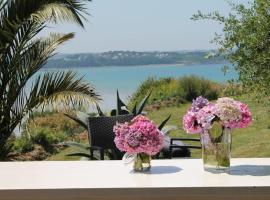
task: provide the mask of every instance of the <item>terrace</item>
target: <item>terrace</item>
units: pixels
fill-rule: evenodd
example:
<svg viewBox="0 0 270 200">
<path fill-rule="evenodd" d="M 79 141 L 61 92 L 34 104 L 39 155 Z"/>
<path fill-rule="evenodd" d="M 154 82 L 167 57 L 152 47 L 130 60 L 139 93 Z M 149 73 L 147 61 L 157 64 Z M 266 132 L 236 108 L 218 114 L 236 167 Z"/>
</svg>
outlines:
<svg viewBox="0 0 270 200">
<path fill-rule="evenodd" d="M 270 97 L 270 50 L 269 19 L 270 1 L 258 0 L 233 4 L 212 0 L 199 1 L 195 0 L 182 1 L 142 0 L 133 1 L 121 0 L 102 0 L 96 1 L 84 0 L 0 0 L 0 200 L 72 200 L 138 200 L 210 200 L 261 200 L 270 199 L 270 114 L 269 109 Z M 55 55 L 60 45 L 72 39 L 74 43 L 62 48 L 59 55 Z M 213 44 L 209 45 L 210 35 L 218 30 Z M 73 28 L 66 23 L 77 24 L 81 30 Z M 207 23 L 197 23 L 198 20 L 208 20 Z M 206 13 L 217 8 L 218 12 Z M 206 49 L 189 51 L 185 49 Z"/>
</svg>

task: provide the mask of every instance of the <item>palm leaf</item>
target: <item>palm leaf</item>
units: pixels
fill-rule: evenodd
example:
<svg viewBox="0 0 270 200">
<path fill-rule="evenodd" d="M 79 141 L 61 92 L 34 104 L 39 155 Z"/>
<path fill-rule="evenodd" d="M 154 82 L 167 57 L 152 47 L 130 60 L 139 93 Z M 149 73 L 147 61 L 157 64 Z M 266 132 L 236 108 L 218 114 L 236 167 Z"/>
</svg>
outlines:
<svg viewBox="0 0 270 200">
<path fill-rule="evenodd" d="M 2 18 L 6 18 L 10 21 L 25 20 L 30 20 L 38 24 L 48 22 L 52 22 L 56 23 L 61 22 L 75 22 L 83 27 L 82 18 L 84 19 L 83 14 L 87 14 L 85 4 L 86 0 L 27 0 L 8 0 L 1 10 L 1 14 Z"/>
<path fill-rule="evenodd" d="M 17 49 L 21 49 L 20 52 L 10 56 L 9 59 L 14 61 L 7 65 L 3 64 L 6 69 L 1 68 L 1 72 L 5 74 L 6 78 L 1 85 L 2 88 L 9 88 L 9 90 L 4 90 L 9 92 L 5 95 L 3 94 L 1 95 L 6 96 L 10 106 L 15 102 L 17 98 L 23 90 L 30 78 L 43 66 L 46 61 L 51 55 L 58 45 L 70 39 L 75 35 L 71 34 L 62 35 L 58 34 L 54 34 L 47 38 L 48 39 L 39 40 L 31 42 L 25 50 L 19 47 Z M 16 49 L 16 44 L 14 45 L 13 49 Z M 7 63 L 7 60 L 2 62 Z M 10 107 L 5 108 L 10 110 Z M 16 50 L 12 50 L 13 53 Z"/>
<path fill-rule="evenodd" d="M 56 73 L 52 72 L 48 72 L 43 75 L 41 75 L 35 80 L 31 91 L 28 105 L 32 108 L 34 106 L 38 106 L 42 104 L 51 104 L 71 106 L 75 107 L 79 107 L 83 105 L 95 103 L 99 99 L 99 95 L 96 94 L 93 87 L 83 81 L 82 78 L 77 78 L 77 73 L 70 71 L 66 72 L 58 72 Z"/>
<path fill-rule="evenodd" d="M 0 131 L 1 135 L 0 146 L 0 160 L 3 159 L 5 148 L 5 144 L 17 125 L 21 123 L 23 117 L 37 107 L 55 103 L 59 105 L 72 106 L 74 107 L 79 106 L 97 101 L 99 98 L 92 86 L 85 82 L 74 73 L 70 72 L 46 73 L 40 75 L 35 78 L 33 77 L 37 71 L 41 69 L 49 58 L 54 55 L 56 48 L 61 44 L 73 38 L 74 34 L 70 33 L 65 35 L 53 34 L 44 39 L 37 36 L 45 28 L 47 23 L 74 22 L 83 27 L 84 14 L 87 14 L 85 4 L 88 0 L 0 0 L 0 94 L 1 98 L 0 105 Z M 27 91 L 29 80 L 34 80 L 30 86 L 30 93 Z"/>
</svg>

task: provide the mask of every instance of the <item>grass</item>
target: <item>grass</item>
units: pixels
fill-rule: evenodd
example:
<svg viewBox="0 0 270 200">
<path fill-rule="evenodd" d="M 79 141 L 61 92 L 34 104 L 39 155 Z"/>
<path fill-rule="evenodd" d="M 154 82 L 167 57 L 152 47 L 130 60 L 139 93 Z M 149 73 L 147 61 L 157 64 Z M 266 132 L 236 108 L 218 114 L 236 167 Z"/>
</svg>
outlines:
<svg viewBox="0 0 270 200">
<path fill-rule="evenodd" d="M 253 115 L 253 122 L 251 126 L 245 129 L 241 129 L 235 130 L 233 136 L 233 140 L 232 153 L 233 157 L 269 157 L 270 155 L 270 114 L 270 110 L 269 106 L 263 105 L 253 100 L 250 100 L 247 94 L 246 96 L 241 96 L 240 100 L 247 103 Z"/>
<path fill-rule="evenodd" d="M 253 121 L 252 125 L 245 129 L 241 129 L 233 130 L 232 141 L 232 157 L 270 157 L 270 107 L 257 102 L 253 100 L 247 95 L 242 95 L 242 96 L 235 98 L 248 104 L 249 107 L 253 115 Z M 184 114 L 187 110 L 191 104 L 183 104 L 183 105 L 172 107 L 164 107 L 159 110 L 156 110 L 148 113 L 148 115 L 156 124 L 160 124 L 167 116 L 171 114 L 171 118 L 167 125 L 176 125 L 179 130 L 171 132 L 170 135 L 171 137 L 194 138 L 199 138 L 199 135 L 190 135 L 186 134 L 182 128 L 182 118 Z M 78 158 L 66 157 L 65 154 L 72 153 L 79 150 L 73 147 L 69 147 L 61 152 L 49 158 L 49 160 L 78 160 Z M 192 150 L 192 157 L 197 158 L 201 158 L 201 150 Z"/>
</svg>

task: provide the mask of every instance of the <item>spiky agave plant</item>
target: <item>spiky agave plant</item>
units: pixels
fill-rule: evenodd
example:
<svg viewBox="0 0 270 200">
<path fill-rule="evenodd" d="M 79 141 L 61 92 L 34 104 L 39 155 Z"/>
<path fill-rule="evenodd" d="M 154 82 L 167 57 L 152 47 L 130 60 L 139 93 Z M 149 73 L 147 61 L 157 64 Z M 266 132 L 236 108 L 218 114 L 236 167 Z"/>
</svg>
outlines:
<svg viewBox="0 0 270 200">
<path fill-rule="evenodd" d="M 98 97 L 93 87 L 89 84 L 78 78 L 76 73 L 70 71 L 57 73 L 49 72 L 39 75 L 35 75 L 44 65 L 49 58 L 54 55 L 56 48 L 61 44 L 73 38 L 74 33 L 62 34 L 55 33 L 45 37 L 40 37 L 39 33 L 46 27 L 47 23 L 71 22 L 78 24 L 83 28 L 83 20 L 86 13 L 86 4 L 87 0 L 0 0 L 0 98 L 0 160 L 6 160 L 10 151 L 11 147 L 9 140 L 14 130 L 21 122 L 24 117 L 35 108 L 52 103 L 59 102 L 63 105 L 80 105 L 86 102 L 96 101 Z"/>
</svg>

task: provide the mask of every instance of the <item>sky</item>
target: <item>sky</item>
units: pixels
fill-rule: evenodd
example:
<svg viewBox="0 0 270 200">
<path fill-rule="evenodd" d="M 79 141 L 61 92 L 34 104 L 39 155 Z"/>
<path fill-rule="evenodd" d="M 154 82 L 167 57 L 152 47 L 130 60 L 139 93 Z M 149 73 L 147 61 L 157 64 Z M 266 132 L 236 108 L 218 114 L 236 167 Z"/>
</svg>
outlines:
<svg viewBox="0 0 270 200">
<path fill-rule="evenodd" d="M 221 33 L 222 25 L 212 21 L 193 21 L 189 18 L 199 10 L 206 13 L 217 10 L 222 14 L 228 14 L 230 10 L 226 0 L 94 0 L 87 4 L 88 11 L 91 15 L 86 17 L 89 22 L 85 22 L 85 30 L 75 25 L 67 24 L 51 26 L 46 32 L 63 32 L 61 33 L 75 32 L 75 38 L 62 46 L 58 51 L 61 53 L 75 53 L 100 52 L 118 50 L 143 51 L 172 51 L 206 49 L 213 49 L 218 48 L 209 42 L 213 37 L 215 32 Z M 232 1 L 245 3 L 249 0 L 236 0 Z"/>
</svg>

